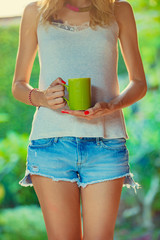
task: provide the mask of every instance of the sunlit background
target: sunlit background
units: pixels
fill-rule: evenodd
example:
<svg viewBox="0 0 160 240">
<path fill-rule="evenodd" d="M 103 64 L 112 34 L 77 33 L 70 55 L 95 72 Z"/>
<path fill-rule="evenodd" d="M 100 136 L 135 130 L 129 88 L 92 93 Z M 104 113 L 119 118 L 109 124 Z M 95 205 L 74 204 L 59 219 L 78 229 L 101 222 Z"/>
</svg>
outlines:
<svg viewBox="0 0 160 240">
<path fill-rule="evenodd" d="M 7 17 L 20 16 L 22 13 L 24 9 L 24 7 L 29 3 L 34 1 L 26 0 L 0 0 L 0 17 Z"/>
<path fill-rule="evenodd" d="M 128 0 L 132 6 L 134 11 L 137 26 L 139 46 L 148 85 L 148 91 L 145 97 L 131 106 L 123 109 L 127 130 L 129 137 L 127 144 L 130 156 L 130 167 L 131 171 L 134 175 L 134 180 L 140 184 L 142 188 L 137 190 L 137 196 L 132 189 L 123 188 L 115 231 L 114 240 L 160 240 L 160 106 L 160 19 L 160 0 Z M 22 187 L 17 183 L 22 179 L 24 175 L 26 160 L 28 140 L 33 116 L 36 108 L 24 104 L 14 99 L 11 92 L 11 88 L 15 66 L 19 37 L 19 29 L 21 17 L 25 6 L 32 1 L 26 0 L 0 0 L 0 239 L 5 240 L 47 240 L 46 230 L 41 210 L 35 193 L 32 187 Z M 127 86 L 129 79 L 122 55 L 119 47 L 118 77 L 121 91 Z M 38 56 L 37 54 L 34 64 L 30 81 L 30 85 L 38 88 L 39 68 Z"/>
</svg>

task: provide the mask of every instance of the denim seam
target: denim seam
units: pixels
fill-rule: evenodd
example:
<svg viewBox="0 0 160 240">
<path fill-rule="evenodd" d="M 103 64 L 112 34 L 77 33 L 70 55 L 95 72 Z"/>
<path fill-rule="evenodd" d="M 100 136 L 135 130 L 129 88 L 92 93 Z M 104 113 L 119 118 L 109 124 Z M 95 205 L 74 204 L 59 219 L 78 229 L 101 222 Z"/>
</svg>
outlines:
<svg viewBox="0 0 160 240">
<path fill-rule="evenodd" d="M 35 140 L 30 141 L 29 145 L 28 146 L 28 147 L 33 148 L 45 148 L 51 146 L 53 142 L 54 138 L 52 138 L 49 142 L 44 144 L 40 144 L 36 145 L 37 144 L 32 144 L 32 141 L 37 141 Z M 39 140 L 41 139 L 36 139 Z"/>
<path fill-rule="evenodd" d="M 105 149 L 112 150 L 125 150 L 127 147 L 125 142 L 118 142 L 124 144 L 120 146 L 112 146 L 114 147 L 109 146 L 110 142 L 108 140 L 106 144 L 105 145 L 105 140 L 104 142 L 102 138 L 100 141 L 100 146 Z"/>
</svg>

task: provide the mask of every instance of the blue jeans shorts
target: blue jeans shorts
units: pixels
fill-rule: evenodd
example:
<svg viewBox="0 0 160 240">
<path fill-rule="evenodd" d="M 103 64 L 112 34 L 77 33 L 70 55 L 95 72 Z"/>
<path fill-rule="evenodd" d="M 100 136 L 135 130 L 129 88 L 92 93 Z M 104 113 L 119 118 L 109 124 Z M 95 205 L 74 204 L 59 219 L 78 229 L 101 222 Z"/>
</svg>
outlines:
<svg viewBox="0 0 160 240">
<path fill-rule="evenodd" d="M 82 137 L 84 138 L 69 136 L 60 137 L 44 138 L 30 141 L 28 147 L 26 167 L 25 177 L 18 183 L 23 186 L 33 186 L 30 176 L 30 174 L 34 174 L 44 176 L 50 178 L 55 181 L 64 181 L 77 182 L 78 187 L 85 187 L 89 184 L 101 182 L 108 180 L 116 179 L 125 176 L 123 186 L 126 186 L 128 188 L 133 187 L 136 194 L 136 187 L 141 189 L 141 185 L 140 185 L 133 180 L 133 175 L 130 171 L 129 160 L 129 152 L 126 145 L 126 138 L 118 138 L 108 139 L 100 137 Z"/>
</svg>

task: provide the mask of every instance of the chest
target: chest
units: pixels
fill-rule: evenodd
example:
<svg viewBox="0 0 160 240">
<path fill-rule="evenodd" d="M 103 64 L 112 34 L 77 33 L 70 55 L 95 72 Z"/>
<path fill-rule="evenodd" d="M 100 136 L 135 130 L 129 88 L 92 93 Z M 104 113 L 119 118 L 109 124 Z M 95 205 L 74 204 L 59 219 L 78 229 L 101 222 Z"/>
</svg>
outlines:
<svg viewBox="0 0 160 240">
<path fill-rule="evenodd" d="M 70 11 L 70 10 L 66 8 L 62 8 L 60 11 L 58 11 L 57 15 L 57 19 L 65 23 L 68 23 L 69 25 L 76 26 L 74 25 L 78 26 L 83 25 L 85 23 L 90 21 L 90 16 L 89 12 L 83 12 L 79 13 L 72 11 Z M 54 22 L 54 17 L 53 20 Z"/>
</svg>

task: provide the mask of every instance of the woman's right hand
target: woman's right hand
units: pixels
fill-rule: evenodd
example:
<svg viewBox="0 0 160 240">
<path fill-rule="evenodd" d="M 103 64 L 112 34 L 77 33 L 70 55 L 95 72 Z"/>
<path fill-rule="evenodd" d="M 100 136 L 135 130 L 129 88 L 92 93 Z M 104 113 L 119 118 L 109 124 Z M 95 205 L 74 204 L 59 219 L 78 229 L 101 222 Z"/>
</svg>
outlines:
<svg viewBox="0 0 160 240">
<path fill-rule="evenodd" d="M 59 77 L 54 81 L 51 84 L 47 89 L 42 91 L 43 92 L 43 96 L 41 100 L 41 106 L 47 107 L 51 109 L 58 109 L 64 107 L 66 105 L 66 101 L 63 98 L 63 97 L 65 94 L 65 87 L 62 85 L 65 84 L 65 80 L 64 82 L 63 79 Z"/>
</svg>

